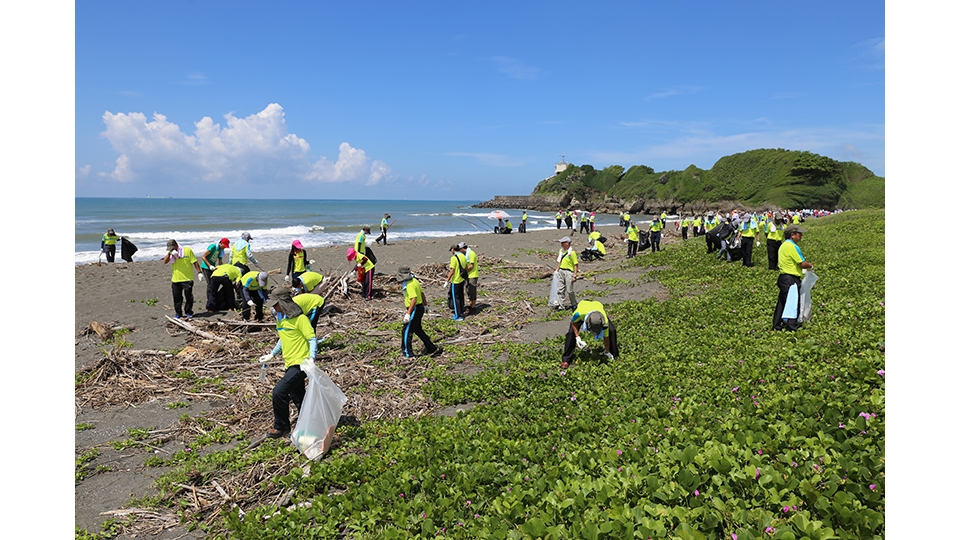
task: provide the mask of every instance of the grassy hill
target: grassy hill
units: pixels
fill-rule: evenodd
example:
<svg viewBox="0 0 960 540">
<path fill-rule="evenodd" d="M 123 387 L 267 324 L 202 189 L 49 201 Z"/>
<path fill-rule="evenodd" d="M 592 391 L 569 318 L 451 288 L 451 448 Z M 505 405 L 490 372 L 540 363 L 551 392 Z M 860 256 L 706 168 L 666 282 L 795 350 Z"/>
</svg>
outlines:
<svg viewBox="0 0 960 540">
<path fill-rule="evenodd" d="M 774 206 L 784 208 L 855 208 L 884 207 L 884 179 L 858 163 L 837 161 L 811 152 L 779 149 L 757 149 L 724 157 L 717 161 L 711 169 L 705 170 L 692 165 L 681 171 L 658 172 L 647 166 L 635 165 L 625 170 L 621 165 L 613 165 L 599 171 L 590 165 L 572 165 L 564 172 L 540 182 L 533 191 L 533 196 L 567 192 L 580 201 L 603 198 L 604 194 L 626 200 L 669 201 L 681 204 L 733 201 L 752 207 Z"/>
</svg>

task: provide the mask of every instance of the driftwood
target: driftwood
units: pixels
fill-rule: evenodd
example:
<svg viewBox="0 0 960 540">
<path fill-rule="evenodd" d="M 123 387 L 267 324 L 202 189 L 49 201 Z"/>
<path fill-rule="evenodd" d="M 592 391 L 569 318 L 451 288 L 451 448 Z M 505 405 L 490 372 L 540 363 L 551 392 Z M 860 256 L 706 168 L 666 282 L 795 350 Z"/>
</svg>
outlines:
<svg viewBox="0 0 960 540">
<path fill-rule="evenodd" d="M 167 314 L 166 319 L 170 322 L 192 333 L 211 340 L 223 342 L 225 339 L 221 337 L 199 329 L 190 324 L 178 319 L 174 319 Z"/>
</svg>

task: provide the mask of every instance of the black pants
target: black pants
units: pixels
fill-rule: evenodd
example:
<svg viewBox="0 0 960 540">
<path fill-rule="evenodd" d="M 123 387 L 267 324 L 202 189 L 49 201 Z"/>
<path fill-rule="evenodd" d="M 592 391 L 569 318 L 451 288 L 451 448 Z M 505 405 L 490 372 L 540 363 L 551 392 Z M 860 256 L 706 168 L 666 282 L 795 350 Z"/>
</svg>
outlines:
<svg viewBox="0 0 960 540">
<path fill-rule="evenodd" d="M 788 296 L 791 287 L 795 285 L 798 293 L 801 282 L 801 278 L 790 274 L 780 274 L 777 281 L 777 286 L 779 290 L 777 302 L 773 318 L 773 330 L 786 329 L 790 331 L 797 331 L 800 325 L 797 318 L 783 319 L 783 314 L 785 310 Z M 799 316 L 799 293 L 797 296 L 796 312 Z"/>
<path fill-rule="evenodd" d="M 559 219 L 556 220 L 557 224 L 557 228 L 558 230 L 562 227 L 561 226 L 562 219 L 557 218 Z"/>
<path fill-rule="evenodd" d="M 721 239 L 715 234 L 709 233 L 705 235 L 705 239 L 707 247 L 707 252 L 708 254 L 720 249 L 721 245 Z"/>
<path fill-rule="evenodd" d="M 580 233 L 589 232 L 589 222 L 585 221 L 581 221 L 579 231 Z"/>
<path fill-rule="evenodd" d="M 261 297 L 259 291 L 253 291 L 248 293 L 255 306 L 255 320 L 258 322 L 263 322 L 264 316 L 263 311 L 264 301 Z M 242 306 L 241 316 L 243 320 L 249 320 L 250 318 L 251 311 L 250 307 L 242 296 L 242 291 L 240 299 Z"/>
<path fill-rule="evenodd" d="M 565 222 L 567 229 L 573 229 L 572 221 L 572 217 L 566 217 L 565 220 Z"/>
<path fill-rule="evenodd" d="M 685 240 L 688 238 L 688 227 L 684 226 L 686 227 L 682 227 L 681 232 L 682 230 L 682 239 Z"/>
<path fill-rule="evenodd" d="M 380 237 L 379 235 L 375 240 L 375 242 L 379 244 L 382 240 L 385 246 L 387 243 L 386 244 L 387 236 L 387 230 L 385 229 L 381 229 Z"/>
<path fill-rule="evenodd" d="M 752 255 L 755 241 L 756 241 L 755 237 L 741 237 L 741 245 L 743 256 L 743 266 L 748 267 L 753 267 Z"/>
<path fill-rule="evenodd" d="M 412 345 L 412 339 L 415 334 L 421 340 L 424 346 L 424 354 L 431 354 L 435 353 L 437 348 L 432 342 L 429 337 L 422 328 L 422 319 L 424 312 L 424 306 L 421 304 L 417 304 L 412 312 L 410 322 L 403 325 L 401 332 L 402 342 L 402 352 L 405 357 L 409 358 L 415 356 Z"/>
<path fill-rule="evenodd" d="M 208 268 L 201 267 L 201 271 L 206 282 L 206 303 L 205 307 L 206 311 L 216 311 L 216 301 L 214 293 L 215 289 L 215 286 L 212 279 L 212 273 L 213 271 Z"/>
<path fill-rule="evenodd" d="M 638 241 L 628 240 L 627 244 L 627 258 L 633 258 L 637 253 Z"/>
<path fill-rule="evenodd" d="M 521 221 L 521 223 L 519 227 L 519 232 L 521 233 L 525 233 L 526 231 L 526 221 Z"/>
<path fill-rule="evenodd" d="M 213 294 L 214 304 L 212 310 L 209 306 L 208 311 L 219 311 L 232 309 L 236 308 L 234 296 L 234 285 L 227 276 L 216 276 L 211 279 L 211 285 L 213 288 Z"/>
<path fill-rule="evenodd" d="M 194 282 L 192 281 L 172 282 L 172 291 L 175 314 L 179 317 L 185 314 L 191 316 L 193 315 L 194 296 L 192 291 Z M 180 309 L 185 307 L 184 312 Z"/>
<path fill-rule="evenodd" d="M 291 426 L 289 415 L 289 405 L 292 400 L 299 412 L 305 395 L 305 388 L 306 374 L 301 370 L 299 365 L 294 365 L 287 369 L 284 375 L 274 388 L 272 394 L 272 403 L 274 415 L 274 429 L 282 432 L 289 431 Z"/>
<path fill-rule="evenodd" d="M 657 231 L 655 232 L 650 232 L 651 252 L 661 251 L 660 246 L 661 232 Z"/>
<path fill-rule="evenodd" d="M 779 270 L 778 265 L 778 252 L 781 245 L 781 241 L 768 239 L 766 242 L 767 255 L 768 261 L 768 270 Z"/>
<path fill-rule="evenodd" d="M 572 363 L 576 348 L 576 338 L 571 325 L 568 329 L 565 339 L 564 348 L 562 356 L 562 362 Z M 611 354 L 616 358 L 619 356 L 619 348 L 617 343 L 616 328 L 611 320 L 609 324 L 610 350 Z M 585 342 L 589 343 L 594 340 L 594 337 L 581 327 L 580 331 Z"/>
<path fill-rule="evenodd" d="M 453 312 L 452 318 L 463 318 L 464 310 L 464 297 L 465 281 L 455 284 L 451 283 L 448 301 L 448 304 Z"/>
<path fill-rule="evenodd" d="M 116 245 L 106 245 L 102 248 L 106 256 L 106 261 L 110 263 L 115 263 Z"/>
</svg>

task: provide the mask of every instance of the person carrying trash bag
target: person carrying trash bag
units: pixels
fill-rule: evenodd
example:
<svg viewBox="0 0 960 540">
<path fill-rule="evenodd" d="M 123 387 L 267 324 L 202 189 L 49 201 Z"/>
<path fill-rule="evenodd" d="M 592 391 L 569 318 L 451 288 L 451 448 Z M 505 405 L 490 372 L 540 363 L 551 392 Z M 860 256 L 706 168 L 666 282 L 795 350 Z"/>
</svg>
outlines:
<svg viewBox="0 0 960 540">
<path fill-rule="evenodd" d="M 102 235 L 101 244 L 101 252 L 105 254 L 108 263 L 115 263 L 116 244 L 121 238 L 115 233 L 114 229 L 109 228 L 106 233 Z"/>
<path fill-rule="evenodd" d="M 301 369 L 301 364 L 308 359 L 312 361 L 316 360 L 317 342 L 315 333 L 303 311 L 293 300 L 289 291 L 281 289 L 272 304 L 271 311 L 276 319 L 276 327 L 279 338 L 272 351 L 260 357 L 259 361 L 263 364 L 270 362 L 279 354 L 283 354 L 284 368 L 284 375 L 274 386 L 272 394 L 272 405 L 274 416 L 273 428 L 265 434 L 270 438 L 278 438 L 288 435 L 291 429 L 289 405 L 292 401 L 299 411 L 304 400 L 306 375 Z"/>
<path fill-rule="evenodd" d="M 800 288 L 804 270 L 810 269 L 814 266 L 805 259 L 798 245 L 806 230 L 796 225 L 790 225 L 784 231 L 785 238 L 778 251 L 778 264 L 780 273 L 777 280 L 778 296 L 773 319 L 773 330 L 797 331 L 800 326 Z"/>
<path fill-rule="evenodd" d="M 605 355 L 609 361 L 619 356 L 619 348 L 617 342 L 616 329 L 606 313 L 602 303 L 597 301 L 583 300 L 577 304 L 567 332 L 562 357 L 561 368 L 567 368 L 572 363 L 575 349 L 584 349 L 588 343 L 580 336 L 585 332 L 595 340 L 603 340 Z"/>
<path fill-rule="evenodd" d="M 436 356 L 442 353 L 442 348 L 434 344 L 422 328 L 422 317 L 427 311 L 427 301 L 421 285 L 407 266 L 403 266 L 398 269 L 396 280 L 400 282 L 404 298 L 405 310 L 401 332 L 401 351 L 405 358 L 411 358 L 416 356 L 413 350 L 412 336 L 416 335 L 422 342 L 424 346 L 424 354 Z"/>
<path fill-rule="evenodd" d="M 561 247 L 558 253 L 557 260 L 558 264 L 554 274 L 558 276 L 557 301 L 556 310 L 574 309 L 576 303 L 576 297 L 573 287 L 578 277 L 579 267 L 579 261 L 577 253 L 571 246 L 571 241 L 570 237 L 566 236 L 559 240 Z M 569 307 L 566 306 L 569 301 Z"/>
</svg>

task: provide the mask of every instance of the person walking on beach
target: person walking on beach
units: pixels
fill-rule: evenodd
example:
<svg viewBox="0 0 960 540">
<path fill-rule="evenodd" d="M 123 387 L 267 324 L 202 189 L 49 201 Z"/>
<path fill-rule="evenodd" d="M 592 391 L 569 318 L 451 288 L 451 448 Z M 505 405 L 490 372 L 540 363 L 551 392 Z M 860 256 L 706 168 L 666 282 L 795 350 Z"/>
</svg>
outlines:
<svg viewBox="0 0 960 540">
<path fill-rule="evenodd" d="M 307 254 L 300 240 L 296 239 L 292 241 L 290 253 L 288 255 L 288 262 L 285 275 L 290 279 L 285 280 L 295 284 L 300 275 L 308 270 L 308 263 Z"/>
<path fill-rule="evenodd" d="M 569 230 L 573 230 L 573 215 L 572 211 L 568 210 L 567 209 L 564 221 L 567 229 Z"/>
<path fill-rule="evenodd" d="M 193 289 L 194 269 L 202 282 L 204 278 L 194 253 L 190 247 L 180 248 L 178 244 L 173 238 L 166 243 L 167 251 L 163 259 L 164 264 L 172 263 L 172 271 L 171 284 L 175 314 L 174 318 L 178 319 L 184 316 L 189 319 L 194 316 L 193 307 L 194 302 Z"/>
<path fill-rule="evenodd" d="M 237 267 L 231 264 L 221 264 L 213 271 L 211 279 L 211 285 L 213 288 L 213 298 L 214 302 L 212 306 L 208 305 L 207 311 L 213 312 L 234 309 L 236 309 L 235 290 L 235 285 L 238 284 L 242 276 L 241 270 Z"/>
<path fill-rule="evenodd" d="M 626 259 L 634 258 L 637 254 L 639 239 L 639 230 L 636 224 L 631 223 L 627 229 L 627 254 Z"/>
<path fill-rule="evenodd" d="M 582 349 L 586 348 L 586 342 L 580 335 L 585 332 L 595 340 L 603 340 L 605 355 L 608 360 L 612 360 L 619 356 L 619 348 L 617 343 L 616 330 L 605 311 L 603 304 L 597 301 L 582 300 L 577 305 L 571 318 L 571 322 L 566 335 L 560 368 L 568 368 L 572 362 L 576 349 Z"/>
<path fill-rule="evenodd" d="M 520 227 L 519 228 L 519 233 L 526 233 L 526 225 L 528 217 L 527 215 L 527 211 L 523 210 Z"/>
<path fill-rule="evenodd" d="M 231 250 L 231 258 L 230 263 L 240 269 L 242 273 L 248 273 L 250 269 L 247 263 L 252 261 L 255 265 L 259 263 L 253 255 L 251 245 L 252 237 L 249 232 L 245 232 L 241 235 L 241 239 L 236 242 Z"/>
<path fill-rule="evenodd" d="M 229 240 L 223 237 L 219 242 L 215 242 L 210 244 L 199 259 L 199 265 L 203 274 L 207 280 L 206 295 L 206 311 L 216 311 L 215 286 L 212 279 L 214 270 L 223 262 L 222 257 L 224 249 L 229 246 Z"/>
<path fill-rule="evenodd" d="M 576 298 L 573 287 L 578 277 L 579 265 L 577 253 L 571 246 L 571 240 L 569 236 L 565 236 L 559 240 L 561 247 L 557 259 L 558 266 L 554 273 L 559 275 L 558 286 L 558 301 L 557 310 L 572 309 L 576 304 Z"/>
<path fill-rule="evenodd" d="M 681 218 L 680 223 L 682 239 L 685 240 L 688 238 L 688 231 L 690 224 L 690 218 L 685 216 Z"/>
<path fill-rule="evenodd" d="M 308 359 L 315 361 L 317 349 L 317 341 L 315 333 L 303 311 L 292 299 L 289 291 L 284 290 L 278 293 L 271 310 L 276 318 L 276 327 L 279 338 L 273 350 L 258 359 L 264 364 L 274 359 L 277 354 L 282 354 L 284 362 L 284 375 L 272 390 L 272 405 L 274 416 L 273 428 L 266 433 L 267 437 L 276 439 L 289 435 L 291 427 L 289 406 L 292 401 L 299 412 L 304 398 L 306 375 L 300 368 L 301 364 Z"/>
<path fill-rule="evenodd" d="M 263 306 L 267 298 L 269 293 L 267 289 L 268 279 L 268 272 L 249 271 L 241 276 L 239 290 L 241 298 L 240 299 L 242 307 L 241 318 L 246 321 L 250 319 L 250 308 L 255 308 L 255 322 L 263 322 Z"/>
<path fill-rule="evenodd" d="M 626 233 L 628 228 L 629 228 L 631 221 L 631 217 L 628 210 L 623 213 L 622 219 L 624 224 L 625 230 L 624 232 Z"/>
<path fill-rule="evenodd" d="M 738 236 L 741 240 L 741 247 L 743 255 L 743 261 L 742 265 L 745 267 L 753 267 L 752 255 L 754 245 L 758 231 L 758 225 L 756 219 L 752 214 L 746 213 L 742 218 L 738 232 Z"/>
<path fill-rule="evenodd" d="M 468 275 L 466 258 L 459 250 L 458 245 L 454 245 L 449 249 L 452 254 L 449 265 L 449 270 L 446 282 L 442 285 L 445 290 L 449 287 L 449 304 L 453 312 L 451 319 L 455 321 L 464 321 L 464 290 Z"/>
<path fill-rule="evenodd" d="M 555 217 L 556 217 L 557 229 L 558 231 L 561 227 L 561 223 L 563 219 L 563 216 L 562 211 L 558 210 Z"/>
<path fill-rule="evenodd" d="M 405 311 L 401 333 L 401 348 L 403 356 L 410 359 L 415 356 L 412 344 L 412 338 L 415 334 L 424 345 L 424 354 L 435 356 L 442 353 L 442 348 L 434 344 L 422 328 L 422 317 L 427 311 L 427 301 L 421 285 L 411 272 L 409 267 L 401 266 L 395 278 L 400 282 L 404 298 Z"/>
<path fill-rule="evenodd" d="M 469 304 L 466 308 L 466 314 L 473 314 L 475 310 L 479 273 L 478 260 L 478 256 L 476 252 L 469 248 L 465 242 L 462 242 L 457 245 L 459 251 L 464 255 L 467 263 L 467 278 L 465 284 L 466 293 Z"/>
<path fill-rule="evenodd" d="M 390 225 L 388 221 L 391 217 L 389 213 L 385 213 L 381 221 L 380 226 L 380 234 L 375 240 L 378 245 L 379 245 L 382 239 L 383 245 L 386 246 L 387 244 L 387 230 Z"/>
<path fill-rule="evenodd" d="M 579 233 L 589 233 L 589 217 L 586 212 L 580 211 L 580 222 Z"/>
<path fill-rule="evenodd" d="M 800 303 L 799 291 L 804 270 L 812 268 L 812 264 L 805 259 L 798 244 L 806 230 L 796 225 L 790 225 L 784 230 L 784 234 L 787 239 L 783 241 L 778 251 L 778 266 L 780 273 L 777 280 L 778 296 L 773 318 L 773 330 L 782 330 L 795 331 L 799 329 Z"/>
<path fill-rule="evenodd" d="M 101 246 L 101 251 L 106 254 L 107 263 L 115 263 L 116 248 L 116 244 L 121 238 L 116 234 L 112 228 L 109 228 L 106 233 L 102 235 Z"/>
</svg>

